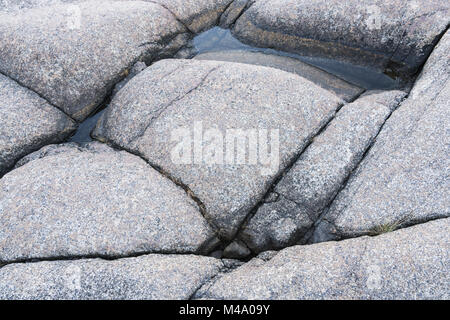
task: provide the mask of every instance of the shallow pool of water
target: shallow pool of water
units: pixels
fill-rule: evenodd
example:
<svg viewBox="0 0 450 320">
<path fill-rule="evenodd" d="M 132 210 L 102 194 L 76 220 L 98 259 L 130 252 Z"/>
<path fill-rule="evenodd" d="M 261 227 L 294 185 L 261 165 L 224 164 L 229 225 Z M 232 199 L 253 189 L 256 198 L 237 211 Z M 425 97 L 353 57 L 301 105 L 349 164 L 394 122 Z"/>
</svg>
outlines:
<svg viewBox="0 0 450 320">
<path fill-rule="evenodd" d="M 233 36 L 230 30 L 215 27 L 196 36 L 193 41 L 195 47 L 199 54 L 222 51 L 233 50 L 244 50 L 294 58 L 326 71 L 338 77 L 363 88 L 370 90 L 386 90 L 400 87 L 401 83 L 400 79 L 395 79 L 377 70 L 365 67 L 358 66 L 334 60 L 321 58 L 308 57 L 266 48 L 258 48 L 247 45 L 241 42 Z"/>
<path fill-rule="evenodd" d="M 230 30 L 215 27 L 196 36 L 193 40 L 194 45 L 198 55 L 208 53 L 232 51 L 247 51 L 263 53 L 270 55 L 280 56 L 292 58 L 325 71 L 359 87 L 371 90 L 383 90 L 397 88 L 400 86 L 400 81 L 378 71 L 367 68 L 328 59 L 308 57 L 290 53 L 279 51 L 272 49 L 252 47 L 241 42 L 233 36 Z M 90 135 L 100 117 L 106 109 L 102 109 L 82 122 L 73 136 L 67 142 L 72 142 L 85 143 L 93 140 Z M 208 59 L 214 60 L 214 54 L 209 54 Z M 279 69 L 288 70 L 285 68 L 279 67 Z"/>
</svg>

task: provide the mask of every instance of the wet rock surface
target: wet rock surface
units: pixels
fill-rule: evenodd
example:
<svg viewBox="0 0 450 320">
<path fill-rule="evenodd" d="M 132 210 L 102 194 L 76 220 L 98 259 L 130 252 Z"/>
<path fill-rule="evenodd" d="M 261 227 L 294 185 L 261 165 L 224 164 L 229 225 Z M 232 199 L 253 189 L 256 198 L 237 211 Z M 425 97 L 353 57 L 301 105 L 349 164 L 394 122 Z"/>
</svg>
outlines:
<svg viewBox="0 0 450 320">
<path fill-rule="evenodd" d="M 269 47 L 291 52 L 298 52 L 313 56 L 325 56 L 358 64 L 372 66 L 382 70 L 392 68 L 401 73 L 414 74 L 424 62 L 441 35 L 449 25 L 449 4 L 444 1 L 436 0 L 423 2 L 418 0 L 361 1 L 357 0 L 345 1 L 337 0 L 333 1 L 323 0 L 313 2 L 306 0 L 256 0 L 236 22 L 233 32 L 242 42 L 261 47 Z"/>
<path fill-rule="evenodd" d="M 449 291 L 448 283 L 449 251 L 450 239 L 449 235 L 450 219 L 444 219 L 401 230 L 373 238 L 365 237 L 337 242 L 332 242 L 303 246 L 297 246 L 284 249 L 268 260 L 256 258 L 231 272 L 220 276 L 200 289 L 193 298 L 200 299 L 304 299 L 448 299 Z"/>
<path fill-rule="evenodd" d="M 295 53 L 261 47 L 254 47 L 238 40 L 230 30 L 215 27 L 194 37 L 183 53 L 182 58 L 191 58 L 195 56 L 198 60 L 206 57 L 210 60 L 219 60 L 248 63 L 259 65 L 267 65 L 291 72 L 298 73 L 326 89 L 332 89 L 338 94 L 349 94 L 358 87 L 370 90 L 388 90 L 401 89 L 410 85 L 411 79 L 403 79 L 393 72 L 388 72 L 377 70 L 373 67 L 355 64 L 324 57 L 309 56 L 301 52 Z M 354 84 L 355 88 L 349 88 L 349 83 Z"/>
<path fill-rule="evenodd" d="M 100 140 L 109 142 L 141 155 L 153 164 L 188 187 L 205 206 L 206 213 L 212 223 L 218 227 L 223 237 L 230 239 L 244 218 L 264 194 L 273 180 L 306 145 L 309 140 L 328 122 L 341 103 L 337 97 L 299 76 L 274 69 L 243 64 L 209 61 L 163 60 L 148 68 L 132 80 L 113 100 L 109 109 L 101 118 L 94 134 Z M 253 155 L 243 153 L 242 157 L 234 151 L 243 144 L 236 132 L 228 131 L 234 128 L 241 130 L 250 147 L 255 149 Z M 263 138 L 274 137 L 278 135 L 279 147 L 275 146 L 271 154 L 274 161 L 265 156 Z M 174 157 L 174 148 L 181 154 L 180 158 Z M 194 145 L 194 151 L 189 147 L 195 138 Z"/>
<path fill-rule="evenodd" d="M 118 152 L 102 144 L 94 143 L 83 148 L 75 144 L 47 147 L 29 156 L 20 163 L 17 169 L 4 176 L 0 181 L 0 224 L 2 228 L 0 235 L 0 261 L 7 262 L 35 259 L 81 256 L 99 256 L 112 257 L 149 252 L 188 253 L 205 252 L 207 243 L 214 238 L 214 233 L 202 216 L 197 205 L 182 189 L 153 169 L 140 158 L 122 151 Z"/>
<path fill-rule="evenodd" d="M 0 299 L 449 299 L 449 213 L 448 134 L 449 68 L 449 6 L 445 1 L 391 0 L 387 1 L 221 0 L 0 0 Z"/>
<path fill-rule="evenodd" d="M 23 87 L 11 79 L 1 74 L 0 75 L 0 178 L 18 160 L 25 155 L 34 151 L 46 144 L 62 142 L 67 137 L 76 129 L 75 122 L 58 109 L 52 106 L 46 101 L 33 92 Z"/>
<path fill-rule="evenodd" d="M 350 83 L 324 71 L 293 58 L 267 54 L 256 52 L 234 50 L 232 51 L 228 51 L 205 53 L 197 55 L 194 59 L 203 60 L 211 60 L 235 62 L 256 65 L 266 66 L 297 74 L 302 77 L 327 90 L 334 93 L 338 96 L 347 101 L 351 101 L 360 95 L 364 90 L 364 89 Z"/>
</svg>

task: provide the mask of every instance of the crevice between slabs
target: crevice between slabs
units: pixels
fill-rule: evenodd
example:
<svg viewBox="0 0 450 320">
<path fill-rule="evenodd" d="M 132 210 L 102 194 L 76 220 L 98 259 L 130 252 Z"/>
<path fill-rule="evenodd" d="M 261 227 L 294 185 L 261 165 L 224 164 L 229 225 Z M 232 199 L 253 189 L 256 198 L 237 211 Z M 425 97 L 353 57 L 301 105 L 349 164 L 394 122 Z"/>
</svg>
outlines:
<svg viewBox="0 0 450 320">
<path fill-rule="evenodd" d="M 349 234 L 347 234 L 336 226 L 333 221 L 327 218 L 327 214 L 335 201 L 340 194 L 346 187 L 349 181 L 356 175 L 362 164 L 372 148 L 385 125 L 394 113 L 400 108 L 401 108 L 403 103 L 409 98 L 410 92 L 399 102 L 399 103 L 396 109 L 393 110 L 385 120 L 376 135 L 358 163 L 348 176 L 341 186 L 339 190 L 329 203 L 328 205 L 322 212 L 311 228 L 306 234 L 310 235 L 304 239 L 305 242 L 310 244 L 313 236 L 317 228 L 322 221 L 324 221 L 332 226 L 339 232 L 340 236 L 336 239 L 337 241 L 365 236 L 374 236 L 370 229 L 364 232 Z M 416 225 L 426 223 L 434 220 L 446 218 L 445 216 L 438 216 L 430 218 L 416 219 L 411 220 L 407 223 L 400 224 L 395 230 L 398 230 Z M 432 49 L 425 62 L 421 66 L 412 78 L 417 81 L 419 75 L 421 74 L 426 63 L 443 36 L 448 31 L 449 27 L 448 27 L 437 37 Z M 438 96 L 441 90 L 435 95 Z M 413 86 L 409 88 L 411 90 Z"/>
<path fill-rule="evenodd" d="M 165 5 L 164 4 L 149 0 L 146 0 L 146 2 L 154 4 L 164 9 L 170 13 L 176 21 L 182 25 L 185 29 L 191 33 L 195 34 L 179 17 L 170 9 Z"/>
<path fill-rule="evenodd" d="M 247 0 L 247 2 L 246 4 L 239 14 L 232 21 L 227 24 L 227 28 L 231 30 L 232 30 L 237 21 L 245 14 L 245 12 L 249 10 L 251 6 L 252 6 L 259 0 Z M 238 0 L 233 0 L 227 8 L 222 14 L 218 21 L 220 21 L 223 15 L 227 13 L 228 8 L 230 8 L 235 1 L 240 1 Z"/>
<path fill-rule="evenodd" d="M 354 101 L 360 97 L 363 93 L 362 91 L 359 95 L 355 96 L 352 100 L 347 103 L 343 100 L 339 106 L 336 109 L 332 115 L 308 140 L 302 150 L 291 159 L 286 167 L 278 173 L 269 187 L 266 191 L 264 195 L 260 200 L 249 212 L 243 220 L 243 221 L 238 228 L 234 236 L 231 240 L 227 242 L 226 246 L 237 240 L 242 241 L 252 253 L 247 259 L 250 259 L 256 256 L 256 253 L 252 251 L 248 245 L 244 240 L 239 238 L 240 233 L 243 231 L 249 222 L 254 216 L 260 207 L 266 203 L 269 196 L 273 193 L 276 186 L 281 180 L 292 168 L 302 155 L 309 147 L 314 141 L 316 137 L 325 131 L 335 118 L 340 109 L 345 105 Z"/>
<path fill-rule="evenodd" d="M 184 183 L 179 179 L 175 177 L 158 165 L 149 161 L 142 153 L 137 150 L 121 146 L 108 139 L 98 137 L 94 137 L 94 139 L 100 142 L 105 143 L 117 150 L 125 151 L 139 157 L 154 169 L 177 185 L 183 189 L 186 193 L 197 205 L 201 214 L 219 239 L 219 228 L 217 227 L 208 213 L 206 207 L 199 197 Z M 163 107 L 157 110 L 158 114 L 150 120 L 146 127 L 135 137 L 130 142 L 130 144 L 142 137 L 154 121 L 156 119 L 168 108 L 176 102 L 185 98 L 185 97 L 199 89 L 213 72 L 220 68 L 221 65 L 214 67 L 205 74 L 197 85 L 179 97 L 175 98 Z"/>
<path fill-rule="evenodd" d="M 48 104 L 64 114 L 65 115 L 76 124 L 78 123 L 71 115 L 67 114 L 64 110 L 50 102 L 49 100 L 39 93 L 33 89 L 27 86 L 23 83 L 17 79 L 16 79 L 5 73 L 1 71 L 0 70 L 0 74 L 20 85 L 22 87 L 32 92 L 42 99 Z"/>
<path fill-rule="evenodd" d="M 187 300 L 196 300 L 197 296 L 197 294 L 201 291 L 206 287 L 210 287 L 212 285 L 219 279 L 224 275 L 233 271 L 241 266 L 245 264 L 245 262 L 241 262 L 237 260 L 240 263 L 233 263 L 233 261 L 229 259 L 221 259 L 222 266 L 216 274 L 210 277 L 204 281 L 195 289 Z M 227 263 L 230 262 L 232 263 Z"/>
</svg>

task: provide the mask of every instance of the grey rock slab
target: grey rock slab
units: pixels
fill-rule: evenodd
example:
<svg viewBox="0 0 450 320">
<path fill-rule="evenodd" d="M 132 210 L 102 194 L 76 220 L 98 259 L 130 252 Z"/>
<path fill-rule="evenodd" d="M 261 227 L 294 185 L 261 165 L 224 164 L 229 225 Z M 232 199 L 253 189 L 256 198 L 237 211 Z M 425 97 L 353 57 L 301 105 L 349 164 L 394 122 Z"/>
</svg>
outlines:
<svg viewBox="0 0 450 320">
<path fill-rule="evenodd" d="M 354 0 L 347 1 L 333 0 L 321 0 L 312 2 L 308 0 L 258 0 L 238 19 L 234 26 L 233 32 L 241 41 L 260 47 L 268 47 L 309 56 L 331 58 L 360 65 L 374 67 L 380 70 L 391 69 L 403 74 L 414 74 L 425 61 L 439 37 L 449 25 L 449 3 L 441 0 L 424 1 L 416 0 L 370 0 L 366 1 Z"/>
<path fill-rule="evenodd" d="M 374 140 L 386 120 L 399 104 L 407 93 L 400 91 L 369 91 L 354 102 L 342 107 L 326 129 L 314 139 L 312 143 L 302 154 L 291 169 L 286 173 L 274 189 L 279 196 L 276 200 L 262 204 L 255 214 L 241 231 L 239 237 L 254 251 L 259 252 L 271 249 L 280 249 L 296 243 L 301 240 L 340 190 L 351 172 L 355 169 Z"/>
<path fill-rule="evenodd" d="M 189 188 L 205 207 L 205 213 L 211 223 L 217 226 L 224 238 L 231 239 L 244 218 L 268 190 L 274 179 L 303 149 L 312 138 L 332 117 L 343 101 L 339 98 L 298 75 L 271 68 L 225 62 L 189 60 L 162 60 L 146 69 L 133 79 L 115 96 L 109 108 L 99 121 L 94 132 L 95 137 L 139 154 L 173 178 Z M 233 139 L 237 135 L 241 139 Z"/>
<path fill-rule="evenodd" d="M 22 157 L 38 149 L 46 144 L 61 142 L 71 134 L 76 128 L 75 122 L 58 109 L 52 106 L 45 100 L 40 97 L 35 93 L 21 86 L 17 83 L 4 75 L 0 74 L 0 177 Z"/>
<path fill-rule="evenodd" d="M 442 219 L 375 237 L 364 237 L 336 242 L 329 242 L 311 245 L 290 247 L 281 251 L 267 260 L 256 258 L 231 272 L 219 276 L 211 283 L 201 288 L 194 297 L 198 299 L 254 299 L 258 300 L 275 299 L 297 300 L 302 299 L 449 299 L 450 279 L 448 271 L 450 264 L 449 250 L 450 246 L 450 219 Z"/>
<path fill-rule="evenodd" d="M 16 13 L 20 11 L 35 8 L 57 5 L 64 3 L 70 3 L 81 2 L 84 0 L 0 0 L 0 12 L 7 12 L 10 14 Z M 86 0 L 84 1 L 90 1 Z"/>
<path fill-rule="evenodd" d="M 139 1 L 90 1 L 81 3 L 58 5 L 21 11 L 14 15 L 0 13 L 0 71 L 35 91 L 78 121 L 85 119 L 103 100 L 115 84 L 125 77 L 129 68 L 139 60 L 149 62 L 162 56 L 174 53 L 186 43 L 190 36 L 188 32 L 169 11 L 157 4 Z"/>
<path fill-rule="evenodd" d="M 99 259 L 87 259 L 68 261 L 49 261 L 30 263 L 20 263 L 7 265 L 0 269 L 0 299 L 29 300 L 129 300 L 151 300 L 186 300 L 204 283 L 216 275 L 223 267 L 223 263 L 219 260 L 213 258 L 190 255 L 169 255 L 151 254 L 133 258 L 126 258 L 110 261 Z"/>
<path fill-rule="evenodd" d="M 351 101 L 364 92 L 364 89 L 354 85 L 327 72 L 293 58 L 269 54 L 257 52 L 234 50 L 228 51 L 210 52 L 197 55 L 194 59 L 203 60 L 211 60 L 235 62 L 248 64 L 265 66 L 279 69 L 297 74 L 309 80 L 315 84 L 327 90 L 332 92 L 346 101 Z"/>
<path fill-rule="evenodd" d="M 161 4 L 163 6 L 168 9 L 193 33 L 199 33 L 218 24 L 218 22 L 222 14 L 228 7 L 233 0 L 188 0 L 190 1 L 182 0 L 143 0 Z"/>
<path fill-rule="evenodd" d="M 323 228 L 319 228 L 316 235 L 318 239 L 352 236 L 371 233 L 438 218 L 450 216 L 449 153 L 448 144 L 450 140 L 448 126 L 450 119 L 448 104 L 450 97 L 450 65 L 449 61 L 450 43 L 450 34 L 447 32 L 433 52 L 408 97 L 387 121 L 373 146 L 344 189 L 338 196 L 324 218 L 333 225 Z M 323 235 L 324 229 L 331 232 Z"/>
<path fill-rule="evenodd" d="M 95 256 L 118 257 L 141 253 L 204 253 L 209 250 L 208 245 L 216 237 L 201 213 L 197 205 L 181 188 L 152 168 L 143 160 L 124 151 L 119 152 L 97 142 L 83 147 L 73 143 L 56 147 L 51 145 L 29 156 L 14 170 L 4 176 L 0 181 L 0 261 L 7 262 L 64 257 L 90 257 Z"/>
</svg>

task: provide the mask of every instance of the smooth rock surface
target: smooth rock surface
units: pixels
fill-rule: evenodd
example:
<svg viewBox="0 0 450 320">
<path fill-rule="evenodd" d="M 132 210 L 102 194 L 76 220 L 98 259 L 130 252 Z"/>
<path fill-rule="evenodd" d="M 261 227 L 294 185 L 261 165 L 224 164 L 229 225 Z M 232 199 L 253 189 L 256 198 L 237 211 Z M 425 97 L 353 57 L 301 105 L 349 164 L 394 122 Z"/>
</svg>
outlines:
<svg viewBox="0 0 450 320">
<path fill-rule="evenodd" d="M 1 74 L 0 75 L 0 177 L 18 160 L 25 155 L 34 151 L 47 144 L 60 142 L 70 135 L 76 128 L 74 121 L 33 92 L 21 86 L 16 82 Z"/>
<path fill-rule="evenodd" d="M 234 50 L 228 51 L 210 52 L 197 55 L 194 59 L 203 60 L 210 60 L 236 62 L 270 67 L 297 74 L 309 80 L 315 84 L 327 90 L 332 92 L 346 101 L 352 100 L 364 92 L 364 89 L 354 85 L 327 72 L 302 62 L 293 58 L 257 52 Z"/>
<path fill-rule="evenodd" d="M 305 146 L 308 142 L 330 119 L 341 104 L 341 100 L 333 94 L 296 75 L 271 68 L 223 62 L 188 60 L 163 60 L 146 69 L 128 83 L 117 95 L 97 125 L 94 135 L 98 140 L 110 142 L 137 153 L 189 188 L 198 199 L 204 204 L 209 221 L 219 228 L 223 237 L 229 239 L 233 236 L 243 219 L 266 192 L 274 179 Z M 248 152 L 248 146 L 242 143 L 248 136 L 253 152 Z M 235 147 L 240 150 L 238 155 L 232 145 L 237 140 Z M 244 139 L 232 139 L 235 134 Z"/>
<path fill-rule="evenodd" d="M 69 261 L 59 261 L 10 264 L 0 269 L 0 299 L 74 300 L 131 299 L 159 300 L 170 299 L 188 299 L 203 283 L 216 275 L 224 265 L 221 261 L 213 258 L 190 255 L 166 255 L 153 254 L 132 258 L 127 258 L 110 261 L 98 259 L 88 259 Z"/>
<path fill-rule="evenodd" d="M 236 22 L 233 32 L 241 41 L 260 47 L 268 47 L 309 56 L 332 58 L 356 64 L 374 67 L 382 71 L 389 69 L 398 73 L 414 74 L 425 61 L 439 37 L 449 25 L 449 3 L 441 0 L 422 1 L 418 0 L 352 0 L 348 1 L 334 0 L 257 0 Z"/>
<path fill-rule="evenodd" d="M 20 167 L 5 175 L 0 181 L 0 261 L 9 262 L 39 258 L 100 256 L 113 257 L 142 253 L 182 253 L 207 252 L 209 242 L 214 240 L 214 233 L 201 214 L 197 205 L 182 189 L 153 169 L 143 160 L 124 151 L 119 152 L 99 143 L 93 143 L 84 147 L 73 144 L 46 147 L 19 163 Z"/>
<path fill-rule="evenodd" d="M 337 242 L 330 242 L 305 246 L 297 246 L 284 249 L 267 261 L 256 258 L 233 271 L 220 276 L 216 280 L 200 289 L 194 297 L 198 299 L 254 299 L 258 300 L 275 299 L 449 299 L 450 281 L 448 270 L 450 266 L 450 219 L 443 219 L 371 238 L 365 237 Z"/>
<path fill-rule="evenodd" d="M 449 60 L 450 44 L 450 33 L 447 32 L 433 52 L 409 96 L 393 114 L 386 123 L 373 146 L 344 189 L 338 196 L 325 217 L 325 221 L 317 228 L 314 241 L 316 241 L 374 233 L 384 229 L 392 229 L 423 221 L 450 216 L 449 204 L 450 200 L 449 168 L 450 168 L 448 144 L 450 140 L 448 125 L 450 121 L 450 111 L 447 104 L 450 99 L 450 64 Z"/>
<path fill-rule="evenodd" d="M 16 15 L 0 14 L 0 71 L 35 91 L 78 121 L 85 119 L 102 101 L 114 85 L 127 75 L 128 69 L 139 60 L 149 62 L 161 56 L 173 54 L 187 42 L 190 37 L 187 30 L 180 24 L 170 12 L 157 4 L 139 1 L 92 1 L 82 3 L 61 5 L 25 10 Z"/>
<path fill-rule="evenodd" d="M 370 147 L 385 121 L 391 113 L 399 104 L 406 93 L 399 91 L 370 91 L 354 102 L 343 106 L 329 125 L 321 134 L 314 138 L 313 142 L 274 188 L 274 192 L 279 195 L 278 199 L 262 205 L 240 233 L 239 237 L 255 252 L 259 252 L 271 249 L 280 249 L 295 244 L 303 238 L 318 218 L 340 190 L 350 174 L 358 165 L 367 149 Z"/>
</svg>

